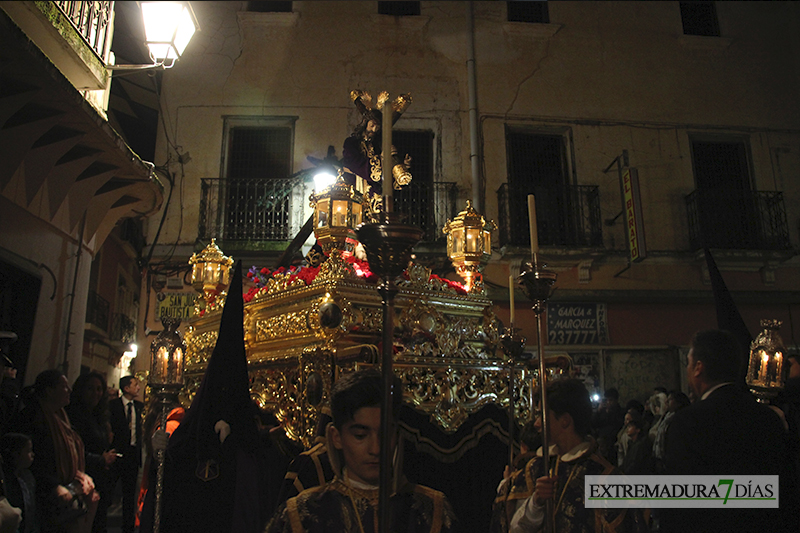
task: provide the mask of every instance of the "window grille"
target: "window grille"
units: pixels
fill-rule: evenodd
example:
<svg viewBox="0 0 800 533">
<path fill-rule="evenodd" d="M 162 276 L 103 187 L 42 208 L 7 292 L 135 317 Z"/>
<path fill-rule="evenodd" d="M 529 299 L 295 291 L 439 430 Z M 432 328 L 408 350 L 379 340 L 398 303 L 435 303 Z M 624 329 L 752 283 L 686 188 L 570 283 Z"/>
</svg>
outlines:
<svg viewBox="0 0 800 533">
<path fill-rule="evenodd" d="M 247 11 L 254 12 L 292 12 L 292 1 L 281 1 L 259 0 L 247 2 Z"/>
<path fill-rule="evenodd" d="M 507 18 L 509 22 L 542 23 L 550 23 L 547 1 L 531 0 L 527 1 L 510 1 L 506 2 L 507 6 Z"/>
<path fill-rule="evenodd" d="M 378 1 L 378 14 L 397 16 L 416 16 L 420 15 L 420 1 Z"/>
<path fill-rule="evenodd" d="M 720 36 L 719 25 L 714 2 L 708 1 L 697 1 L 693 2 L 680 2 L 680 8 L 684 35 L 713 36 Z"/>
</svg>

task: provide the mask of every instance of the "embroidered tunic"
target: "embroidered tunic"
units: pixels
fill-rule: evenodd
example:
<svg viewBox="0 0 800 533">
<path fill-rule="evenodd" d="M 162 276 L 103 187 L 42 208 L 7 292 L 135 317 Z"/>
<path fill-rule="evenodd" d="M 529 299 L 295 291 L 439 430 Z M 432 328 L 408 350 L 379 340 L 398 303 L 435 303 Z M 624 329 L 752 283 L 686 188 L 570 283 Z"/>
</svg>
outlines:
<svg viewBox="0 0 800 533">
<path fill-rule="evenodd" d="M 352 487 L 337 477 L 326 485 L 309 489 L 290 499 L 278 511 L 266 528 L 266 533 L 363 533 L 376 533 L 378 529 L 378 507 L 379 491 L 375 489 L 361 489 Z M 390 498 L 392 513 L 392 533 L 448 533 L 453 529 L 454 517 L 451 507 L 443 493 L 424 486 L 407 483 Z"/>
</svg>

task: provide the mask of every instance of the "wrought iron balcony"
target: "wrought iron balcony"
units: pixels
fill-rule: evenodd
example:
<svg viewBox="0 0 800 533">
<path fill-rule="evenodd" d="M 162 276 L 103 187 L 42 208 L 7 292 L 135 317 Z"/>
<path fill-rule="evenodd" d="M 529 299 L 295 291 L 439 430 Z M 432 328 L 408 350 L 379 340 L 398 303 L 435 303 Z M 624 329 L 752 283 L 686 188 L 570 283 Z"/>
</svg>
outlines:
<svg viewBox="0 0 800 533">
<path fill-rule="evenodd" d="M 395 210 L 408 216 L 404 223 L 418 227 L 424 231 L 423 242 L 434 242 L 445 239 L 442 229 L 448 219 L 454 218 L 457 214 L 457 185 L 453 182 L 436 182 L 432 184 L 413 180 L 410 184 L 393 193 Z"/>
<path fill-rule="evenodd" d="M 200 216 L 198 234 L 199 239 L 207 241 L 213 238 L 227 242 L 287 241 L 292 239 L 305 222 L 304 209 L 307 205 L 311 189 L 300 179 L 240 179 L 232 180 L 212 178 L 201 180 Z"/>
<path fill-rule="evenodd" d="M 135 320 L 128 316 L 120 313 L 113 313 L 112 318 L 111 331 L 109 336 L 111 340 L 127 344 L 134 342 L 136 335 L 136 324 Z"/>
<path fill-rule="evenodd" d="M 692 250 L 697 250 L 704 247 L 726 249 L 753 250 L 785 250 L 790 248 L 787 218 L 782 192 L 774 191 L 755 191 L 747 193 L 733 190 L 705 190 L 697 189 L 685 197 L 688 216 L 690 244 Z"/>
<path fill-rule="evenodd" d="M 97 55 L 101 60 L 106 61 L 111 37 L 111 28 L 110 23 L 114 1 L 55 1 L 54 3 L 70 21 L 85 42 Z"/>
<path fill-rule="evenodd" d="M 209 241 L 212 237 L 228 244 L 243 246 L 266 241 L 289 241 L 299 232 L 310 213 L 307 209 L 311 186 L 301 179 L 252 179 L 230 180 L 209 178 L 201 180 L 201 193 L 198 238 L 203 241 Z M 424 241 L 433 242 L 443 238 L 441 229 L 447 219 L 456 215 L 457 186 L 450 182 L 418 183 L 413 182 L 394 194 L 394 204 L 397 211 L 408 215 L 406 223 L 418 226 L 425 231 Z"/>
<path fill-rule="evenodd" d="M 563 189 L 560 194 L 539 194 L 536 201 L 538 234 L 540 245 L 572 247 L 601 247 L 603 243 L 598 186 L 570 186 Z M 530 237 L 528 217 L 527 195 L 531 193 L 528 189 L 516 188 L 507 183 L 498 188 L 499 226 L 499 246 L 530 246 Z"/>
<path fill-rule="evenodd" d="M 110 303 L 94 291 L 90 290 L 88 296 L 86 318 L 86 323 L 96 326 L 103 332 L 108 332 L 109 326 Z"/>
</svg>

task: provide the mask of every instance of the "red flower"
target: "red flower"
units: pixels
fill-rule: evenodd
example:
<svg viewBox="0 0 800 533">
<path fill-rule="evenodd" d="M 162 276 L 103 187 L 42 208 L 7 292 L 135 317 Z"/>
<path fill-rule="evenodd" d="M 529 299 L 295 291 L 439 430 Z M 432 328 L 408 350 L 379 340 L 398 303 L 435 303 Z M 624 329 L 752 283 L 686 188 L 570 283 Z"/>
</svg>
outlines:
<svg viewBox="0 0 800 533">
<path fill-rule="evenodd" d="M 260 271 L 261 274 L 265 275 L 269 274 L 269 269 L 267 267 L 263 267 Z"/>
</svg>

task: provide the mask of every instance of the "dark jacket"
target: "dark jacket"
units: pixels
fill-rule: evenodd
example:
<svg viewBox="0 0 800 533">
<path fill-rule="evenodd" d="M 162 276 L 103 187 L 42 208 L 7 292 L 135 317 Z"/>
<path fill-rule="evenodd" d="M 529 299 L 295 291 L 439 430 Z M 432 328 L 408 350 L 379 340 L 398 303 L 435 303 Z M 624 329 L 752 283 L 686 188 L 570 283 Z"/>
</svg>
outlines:
<svg viewBox="0 0 800 533">
<path fill-rule="evenodd" d="M 112 448 L 123 454 L 122 460 L 134 460 L 137 466 L 140 466 L 141 460 L 142 438 L 142 425 L 144 406 L 142 402 L 134 400 L 134 407 L 136 414 L 136 440 L 137 444 L 134 449 L 130 447 L 130 432 L 127 419 L 127 415 L 121 398 L 117 398 L 109 402 L 109 409 L 111 429 L 113 434 Z M 134 452 L 134 458 L 129 457 L 130 452 Z"/>
<path fill-rule="evenodd" d="M 752 395 L 733 384 L 727 384 L 714 391 L 705 399 L 677 412 L 673 417 L 666 436 L 665 462 L 667 475 L 780 475 L 782 484 L 787 478 L 787 458 L 783 425 L 776 413 L 767 406 L 757 403 Z M 661 525 L 663 533 L 721 531 L 732 532 L 781 531 L 786 519 L 774 509 L 664 509 Z"/>
</svg>

